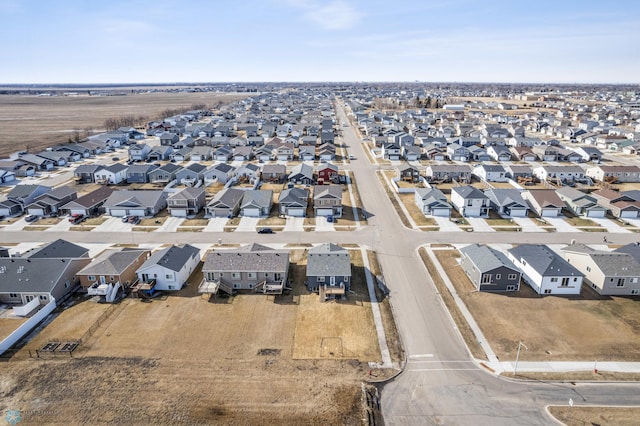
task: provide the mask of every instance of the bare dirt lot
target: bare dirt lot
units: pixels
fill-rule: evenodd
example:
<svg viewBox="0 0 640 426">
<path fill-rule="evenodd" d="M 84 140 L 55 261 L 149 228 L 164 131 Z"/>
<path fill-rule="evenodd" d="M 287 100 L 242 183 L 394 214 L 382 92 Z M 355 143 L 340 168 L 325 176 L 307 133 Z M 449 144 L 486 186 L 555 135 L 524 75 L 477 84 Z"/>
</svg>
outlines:
<svg viewBox="0 0 640 426">
<path fill-rule="evenodd" d="M 167 109 L 183 108 L 198 104 L 204 104 L 211 107 L 219 102 L 227 103 L 247 96 L 242 94 L 204 93 L 168 93 L 160 92 L 121 96 L 65 96 L 47 97 L 12 95 L 0 95 L 0 126 L 3 130 L 0 134 L 0 158 L 13 152 L 29 148 L 34 152 L 56 144 L 67 142 L 70 137 L 74 138 L 76 129 L 84 134 L 86 129 L 101 130 L 106 119 L 132 115 L 136 116 L 147 116 L 151 120 L 160 118 L 158 114 Z"/>
<path fill-rule="evenodd" d="M 136 424 L 190 423 L 195 424 L 362 424 L 361 382 L 368 376 L 368 361 L 378 361 L 380 356 L 362 271 L 360 253 L 354 251 L 354 294 L 345 302 L 319 303 L 317 295 L 306 293 L 300 280 L 305 258 L 303 250 L 293 250 L 292 255 L 293 293 L 281 296 L 249 294 L 209 301 L 197 294 L 197 278 L 179 292 L 145 303 L 137 299 L 125 299 L 114 308 L 87 300 L 67 309 L 12 358 L 2 365 L 0 377 L 0 410 L 20 409 L 24 424 L 106 422 Z M 28 349 L 33 350 L 54 339 L 70 340 L 84 335 L 108 309 L 109 315 L 70 357 L 28 358 Z M 340 353 L 337 348 L 340 340 L 343 345 Z M 323 351 L 319 342 L 327 344 Z"/>
<path fill-rule="evenodd" d="M 540 296 L 524 283 L 519 292 L 504 294 L 494 294 L 476 291 L 457 261 L 459 254 L 456 250 L 436 250 L 436 255 L 463 300 L 499 358 L 505 360 L 514 360 L 519 340 L 527 344 L 528 350 L 521 360 L 532 361 L 542 360 L 553 361 L 578 360 L 640 361 L 640 312 L 638 308 L 639 298 L 631 298 L 600 296 L 584 286 L 580 295 L 573 297 Z"/>
</svg>

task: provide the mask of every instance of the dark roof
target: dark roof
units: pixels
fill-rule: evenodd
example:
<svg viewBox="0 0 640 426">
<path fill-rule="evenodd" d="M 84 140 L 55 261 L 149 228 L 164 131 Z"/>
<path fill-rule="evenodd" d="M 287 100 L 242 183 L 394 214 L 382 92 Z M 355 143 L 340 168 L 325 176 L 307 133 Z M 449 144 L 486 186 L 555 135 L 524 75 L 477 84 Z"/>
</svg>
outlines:
<svg viewBox="0 0 640 426">
<path fill-rule="evenodd" d="M 511 255 L 518 260 L 523 259 L 535 270 L 542 276 L 584 276 L 582 273 L 545 245 L 523 244 L 508 250 Z"/>
<path fill-rule="evenodd" d="M 57 259 L 62 258 L 74 258 L 87 257 L 89 250 L 86 248 L 59 238 L 58 240 L 54 241 L 32 251 L 26 253 L 23 257 L 36 258 L 53 258 Z"/>
<path fill-rule="evenodd" d="M 199 249 L 188 244 L 183 245 L 185 246 L 177 246 L 173 245 L 170 247 L 157 251 L 150 256 L 140 268 L 140 270 L 145 269 L 151 266 L 158 265 L 174 271 L 180 271 L 189 259 L 198 255 Z"/>
<path fill-rule="evenodd" d="M 308 251 L 306 274 L 308 276 L 351 276 L 351 267 L 350 256 L 348 250 L 331 243 L 325 243 L 313 248 Z"/>
<path fill-rule="evenodd" d="M 460 249 L 460 252 L 466 255 L 478 269 L 481 272 L 491 271 L 500 267 L 506 267 L 518 272 L 519 274 L 520 272 L 512 262 L 501 252 L 485 245 L 473 244 Z"/>
</svg>

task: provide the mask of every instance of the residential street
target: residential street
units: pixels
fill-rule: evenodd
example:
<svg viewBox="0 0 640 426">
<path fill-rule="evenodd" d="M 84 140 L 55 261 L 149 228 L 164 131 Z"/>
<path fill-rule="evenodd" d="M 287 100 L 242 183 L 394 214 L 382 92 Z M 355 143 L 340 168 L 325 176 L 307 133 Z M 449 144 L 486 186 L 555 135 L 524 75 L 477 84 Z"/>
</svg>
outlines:
<svg viewBox="0 0 640 426">
<path fill-rule="evenodd" d="M 382 410 L 387 424 L 526 425 L 547 425 L 553 422 L 543 408 L 548 404 L 567 405 L 570 398 L 578 405 L 614 404 L 619 405 L 640 405 L 640 384 L 626 383 L 572 384 L 567 383 L 521 382 L 495 376 L 473 360 L 417 252 L 419 246 L 431 243 L 463 244 L 468 243 L 521 243 L 568 244 L 572 241 L 589 244 L 602 244 L 602 233 L 580 232 L 563 221 L 571 232 L 499 232 L 461 232 L 448 227 L 438 232 L 425 232 L 404 228 L 377 176 L 378 166 L 370 164 L 355 130 L 350 126 L 342 129 L 348 152 L 356 158 L 349 165 L 359 189 L 363 210 L 367 212 L 368 223 L 353 232 L 334 232 L 332 223 L 317 217 L 315 232 L 303 232 L 300 221 L 273 235 L 259 235 L 254 230 L 258 219 L 243 218 L 236 232 L 222 232 L 223 220 L 217 221 L 202 232 L 132 232 L 129 225 L 111 219 L 92 232 L 68 232 L 62 229 L 45 232 L 20 232 L 21 225 L 10 225 L 0 232 L 3 243 L 46 242 L 61 238 L 80 243 L 110 243 L 161 244 L 184 243 L 196 244 L 235 243 L 243 244 L 257 242 L 268 244 L 313 243 L 363 244 L 375 248 L 387 285 L 391 289 L 390 299 L 407 356 L 405 371 L 382 388 Z M 638 241 L 639 237 L 633 233 L 620 233 L 610 237 L 617 245 Z M 337 117 L 340 122 L 348 122 L 343 108 L 338 101 Z M 175 223 L 165 225 L 173 229 Z"/>
</svg>

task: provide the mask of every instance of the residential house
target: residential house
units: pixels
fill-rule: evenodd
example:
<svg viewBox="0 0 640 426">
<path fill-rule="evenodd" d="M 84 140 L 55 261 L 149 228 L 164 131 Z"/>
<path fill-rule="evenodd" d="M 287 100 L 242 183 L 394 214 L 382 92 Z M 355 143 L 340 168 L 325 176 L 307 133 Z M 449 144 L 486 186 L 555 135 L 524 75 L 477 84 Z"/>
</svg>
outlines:
<svg viewBox="0 0 640 426">
<path fill-rule="evenodd" d="M 150 250 L 134 248 L 127 248 L 120 250 L 111 249 L 104 251 L 76 274 L 82 289 L 92 296 L 105 296 L 108 302 L 115 300 L 120 287 L 126 291 L 137 282 L 137 277 L 136 272 L 144 263 L 150 255 Z"/>
<path fill-rule="evenodd" d="M 410 182 L 412 183 L 416 183 L 420 181 L 420 174 L 418 168 L 414 166 L 409 165 L 405 165 L 397 169 L 398 174 L 398 178 L 402 181 Z"/>
<path fill-rule="evenodd" d="M 289 143 L 283 143 L 276 146 L 274 152 L 275 150 L 275 155 L 277 160 L 282 161 L 292 161 L 294 157 L 294 145 Z"/>
<path fill-rule="evenodd" d="M 0 160 L 0 170 L 10 172 L 14 172 L 16 177 L 24 177 L 31 176 L 35 175 L 36 171 L 36 167 L 30 164 L 19 161 Z"/>
<path fill-rule="evenodd" d="M 512 155 L 510 148 L 506 146 L 502 145 L 492 145 L 487 148 L 487 153 L 493 160 L 501 162 L 504 161 L 511 161 Z"/>
<path fill-rule="evenodd" d="M 561 166 L 546 165 L 542 166 L 533 167 L 533 175 L 541 181 L 552 180 L 571 183 L 577 180 L 584 179 L 584 171 L 581 167 L 576 165 L 572 166 Z"/>
<path fill-rule="evenodd" d="M 147 156 L 147 161 L 169 161 L 170 155 L 173 151 L 173 146 L 164 146 L 154 146 L 149 152 Z"/>
<path fill-rule="evenodd" d="M 310 146 L 304 145 L 306 146 L 300 146 L 298 153 L 298 156 L 301 161 L 314 161 L 316 156 L 316 150 L 315 146 Z"/>
<path fill-rule="evenodd" d="M 421 147 L 414 145 L 402 145 L 401 151 L 401 155 L 404 160 L 409 161 L 417 161 L 421 158 L 422 152 Z"/>
<path fill-rule="evenodd" d="M 309 185 L 315 182 L 313 168 L 311 165 L 304 163 L 300 163 L 292 168 L 289 174 L 288 179 L 292 183 Z"/>
<path fill-rule="evenodd" d="M 275 156 L 275 145 L 270 143 L 260 146 L 254 148 L 254 157 L 258 159 L 260 163 L 261 162 L 266 162 L 272 160 Z"/>
<path fill-rule="evenodd" d="M 330 143 L 325 143 L 318 146 L 316 154 L 321 162 L 325 162 L 334 161 L 336 156 L 336 149 L 334 144 Z"/>
<path fill-rule="evenodd" d="M 527 217 L 528 211 L 528 204 L 522 197 L 519 189 L 497 188 L 484 189 L 484 194 L 489 198 L 492 209 L 502 216 L 513 217 Z"/>
<path fill-rule="evenodd" d="M 437 161 L 442 161 L 446 160 L 446 150 L 433 144 L 429 144 L 424 147 L 424 156 L 430 160 Z"/>
<path fill-rule="evenodd" d="M 419 207 L 423 214 L 427 215 L 443 217 L 450 217 L 452 207 L 448 202 L 446 196 L 438 189 L 434 187 L 430 188 L 415 188 L 414 195 L 415 193 L 415 204 Z"/>
<path fill-rule="evenodd" d="M 77 289 L 78 284 L 77 273 L 90 262 L 87 254 L 89 249 L 61 240 L 57 240 L 20 257 L 0 257 L 0 303 L 12 306 L 14 315 L 26 316 L 40 305 L 55 304 L 59 303 Z"/>
<path fill-rule="evenodd" d="M 94 177 L 95 183 L 104 184 L 102 185 L 111 184 L 115 185 L 121 183 L 125 181 L 127 177 L 128 166 L 120 163 L 115 163 L 110 165 L 96 171 Z"/>
<path fill-rule="evenodd" d="M 149 217 L 153 217 L 163 209 L 167 207 L 167 193 L 157 190 L 118 190 L 113 192 L 105 202 L 103 207 L 107 215 L 118 217 L 128 216 Z"/>
<path fill-rule="evenodd" d="M 601 295 L 623 296 L 640 294 L 640 265 L 632 255 L 621 251 L 605 251 L 595 250 L 583 244 L 572 244 L 562 249 L 564 255 L 564 259 L 585 275 L 585 283 Z"/>
<path fill-rule="evenodd" d="M 510 152 L 513 154 L 514 158 L 520 161 L 533 162 L 538 160 L 538 156 L 534 153 L 530 147 L 524 146 L 515 146 L 509 148 Z"/>
<path fill-rule="evenodd" d="M 30 215 L 43 216 L 53 214 L 58 214 L 60 208 L 67 203 L 76 199 L 77 198 L 77 194 L 76 190 L 68 186 L 61 186 L 52 189 L 36 198 L 34 201 L 25 207 L 26 212 Z"/>
<path fill-rule="evenodd" d="M 545 295 L 549 294 L 560 295 L 576 295 L 580 294 L 581 287 L 584 276 L 581 272 L 548 247 L 544 245 L 523 244 L 512 248 L 507 251 L 507 256 L 514 264 L 518 268 L 522 271 L 522 276 L 525 282 L 535 290 L 538 294 Z"/>
<path fill-rule="evenodd" d="M 230 218 L 236 216 L 240 210 L 241 202 L 244 195 L 244 191 L 236 188 L 225 188 L 214 195 L 213 199 L 208 203 L 205 209 L 207 217 L 223 217 Z"/>
<path fill-rule="evenodd" d="M 197 215 L 204 207 L 206 203 L 205 200 L 206 193 L 204 188 L 200 187 L 187 187 L 175 193 L 174 193 L 167 198 L 167 207 L 171 216 L 176 217 L 188 217 Z"/>
<path fill-rule="evenodd" d="M 328 163 L 322 163 L 317 166 L 317 180 L 318 184 L 333 183 L 338 183 L 340 178 L 338 166 L 332 163 L 326 162 Z"/>
<path fill-rule="evenodd" d="M 24 185 L 20 184 L 15 186 L 7 193 L 6 198 L 0 202 L 0 216 L 10 217 L 18 215 L 23 213 L 28 205 L 32 204 L 35 200 L 37 198 L 51 190 L 51 187 L 40 185 Z"/>
<path fill-rule="evenodd" d="M 601 151 L 594 147 L 582 146 L 584 147 L 580 147 L 574 148 L 575 152 L 581 155 L 582 161 L 587 162 L 597 162 L 601 161 L 603 155 Z"/>
<path fill-rule="evenodd" d="M 182 168 L 176 173 L 175 178 L 178 184 L 188 186 L 195 186 L 199 183 L 204 182 L 204 174 L 207 169 L 205 165 L 198 163 L 192 163 L 187 166 Z"/>
<path fill-rule="evenodd" d="M 217 161 L 221 161 L 225 162 L 230 160 L 232 158 L 233 148 L 229 145 L 224 145 L 216 148 L 213 153 L 213 159 Z"/>
<path fill-rule="evenodd" d="M 179 171 L 183 168 L 173 163 L 167 163 L 154 169 L 148 173 L 148 178 L 149 182 L 154 184 L 165 185 L 175 180 L 176 180 L 176 176 Z"/>
<path fill-rule="evenodd" d="M 261 174 L 261 178 L 263 181 L 275 183 L 283 183 L 287 175 L 286 172 L 286 166 L 282 164 L 265 164 L 262 168 Z"/>
<path fill-rule="evenodd" d="M 225 184 L 231 179 L 235 176 L 235 167 L 225 163 L 221 163 L 208 167 L 203 173 L 204 181 L 209 183 L 216 181 Z"/>
<path fill-rule="evenodd" d="M 257 164 L 249 163 L 239 167 L 236 171 L 236 176 L 241 180 L 247 180 L 253 182 L 259 178 L 260 172 L 260 168 Z"/>
<path fill-rule="evenodd" d="M 190 156 L 191 161 L 197 162 L 202 161 L 207 161 L 212 159 L 212 148 L 209 146 L 203 145 L 201 146 L 195 146 L 191 149 Z"/>
<path fill-rule="evenodd" d="M 475 287 L 478 291 L 497 292 L 503 292 L 518 291 L 520 287 L 521 272 L 503 253 L 485 245 L 473 244 L 460 249 L 461 256 L 460 265 Z"/>
<path fill-rule="evenodd" d="M 233 149 L 232 153 L 232 157 L 234 161 L 248 161 L 252 159 L 253 155 L 253 147 L 248 145 L 244 146 L 237 146 Z"/>
<path fill-rule="evenodd" d="M 450 160 L 455 161 L 468 162 L 471 158 L 471 154 L 467 148 L 460 145 L 456 143 L 451 143 L 453 144 L 448 145 L 446 149 L 447 155 Z"/>
<path fill-rule="evenodd" d="M 129 146 L 128 150 L 129 156 L 129 160 L 137 162 L 142 161 L 146 161 L 148 157 L 149 152 L 151 151 L 151 147 L 145 144 L 134 144 Z"/>
<path fill-rule="evenodd" d="M 35 167 L 37 171 L 45 171 L 52 170 L 55 166 L 55 161 L 32 154 L 21 154 L 18 159 L 19 162 L 29 164 Z"/>
<path fill-rule="evenodd" d="M 14 182 L 16 178 L 16 173 L 13 171 L 11 171 L 0 169 L 0 184 Z"/>
<path fill-rule="evenodd" d="M 457 182 L 468 183 L 471 181 L 472 172 L 470 166 L 466 165 L 441 164 L 427 166 L 425 174 L 429 181 L 448 182 L 453 180 Z"/>
<path fill-rule="evenodd" d="M 305 188 L 297 188 L 287 188 L 280 192 L 278 201 L 279 209 L 279 213 L 282 215 L 294 217 L 306 217 L 306 213 L 309 199 L 309 190 Z"/>
<path fill-rule="evenodd" d="M 529 202 L 529 204 L 536 214 L 542 217 L 557 217 L 562 215 L 562 209 L 564 204 L 554 189 L 532 189 L 523 192 L 522 197 Z"/>
<path fill-rule="evenodd" d="M 621 183 L 636 182 L 640 182 L 640 167 L 631 165 L 601 165 L 587 169 L 586 174 L 589 177 L 597 181 L 610 183 L 617 182 Z"/>
<path fill-rule="evenodd" d="M 245 217 L 264 217 L 269 216 L 273 203 L 273 190 L 261 190 L 245 190 L 240 207 L 241 215 Z"/>
<path fill-rule="evenodd" d="M 77 161 L 81 158 L 77 153 L 69 154 L 63 152 L 49 151 L 42 151 L 35 154 L 36 156 L 53 161 L 54 166 L 62 167 L 66 166 L 69 162 L 73 161 Z"/>
<path fill-rule="evenodd" d="M 607 208 L 599 204 L 597 198 L 576 189 L 565 186 L 556 190 L 556 192 L 559 197 L 565 204 L 568 209 L 575 215 L 588 217 L 603 218 L 606 216 Z"/>
<path fill-rule="evenodd" d="M 605 188 L 594 191 L 589 195 L 594 196 L 598 203 L 607 208 L 615 217 L 623 219 L 628 218 L 636 218 L 640 217 L 640 201 L 634 197 L 628 195 L 608 188 Z"/>
<path fill-rule="evenodd" d="M 315 216 L 327 216 L 342 217 L 342 186 L 332 184 L 330 185 L 315 185 L 313 188 L 313 198 L 314 212 Z"/>
<path fill-rule="evenodd" d="M 475 217 L 488 217 L 489 211 L 491 207 L 489 198 L 480 190 L 472 186 L 459 186 L 451 189 L 451 202 L 456 209 L 462 216 Z"/>
<path fill-rule="evenodd" d="M 507 173 L 503 166 L 498 164 L 479 164 L 474 167 L 473 172 L 479 179 L 485 182 L 506 182 L 508 179 Z"/>
<path fill-rule="evenodd" d="M 166 132 L 162 134 L 159 136 L 161 146 L 170 146 L 179 141 L 179 135 L 174 133 Z"/>
<path fill-rule="evenodd" d="M 507 166 L 506 165 L 505 169 L 509 178 L 515 181 L 524 180 L 529 180 L 533 178 L 533 170 L 529 165 L 511 164 Z"/>
<path fill-rule="evenodd" d="M 180 246 L 172 245 L 171 247 L 165 248 L 152 253 L 149 257 L 136 272 L 139 282 L 135 285 L 143 284 L 147 284 L 151 286 L 154 291 L 162 290 L 165 291 L 176 291 L 181 289 L 187 281 L 192 272 L 196 269 L 200 261 L 200 249 L 187 244 Z"/>
<path fill-rule="evenodd" d="M 154 164 L 133 164 L 128 167 L 126 172 L 127 178 L 127 183 L 149 183 L 149 174 L 154 170 L 158 168 L 158 165 Z"/>
<path fill-rule="evenodd" d="M 350 255 L 348 250 L 332 243 L 325 243 L 312 248 L 308 250 L 306 272 L 306 281 L 309 291 L 320 293 L 320 301 L 336 298 L 345 298 L 350 289 L 351 275 L 352 277 Z"/>
<path fill-rule="evenodd" d="M 99 215 L 101 212 L 101 208 L 113 191 L 113 189 L 107 186 L 102 186 L 65 204 L 59 208 L 59 212 L 63 215 L 82 215 L 86 217 L 91 217 Z"/>
<path fill-rule="evenodd" d="M 220 290 L 228 294 L 233 294 L 239 291 L 246 290 L 268 294 L 281 294 L 286 285 L 289 268 L 289 252 L 285 250 L 276 250 L 259 244 L 255 243 L 236 249 L 211 251 L 207 253 L 202 269 L 204 277 L 204 282 L 199 289 L 200 293 L 217 294 Z"/>
<path fill-rule="evenodd" d="M 538 145 L 533 147 L 532 146 L 532 150 L 537 156 L 541 161 L 558 161 L 558 148 L 550 145 Z"/>
<path fill-rule="evenodd" d="M 479 146 L 473 145 L 467 148 L 471 158 L 474 161 L 480 162 L 489 161 L 491 160 L 491 156 L 487 153 L 487 151 L 481 147 Z"/>
<path fill-rule="evenodd" d="M 95 183 L 96 173 L 105 168 L 105 165 L 99 164 L 85 164 L 77 166 L 74 172 L 74 176 L 76 183 L 82 184 L 89 183 Z"/>
</svg>

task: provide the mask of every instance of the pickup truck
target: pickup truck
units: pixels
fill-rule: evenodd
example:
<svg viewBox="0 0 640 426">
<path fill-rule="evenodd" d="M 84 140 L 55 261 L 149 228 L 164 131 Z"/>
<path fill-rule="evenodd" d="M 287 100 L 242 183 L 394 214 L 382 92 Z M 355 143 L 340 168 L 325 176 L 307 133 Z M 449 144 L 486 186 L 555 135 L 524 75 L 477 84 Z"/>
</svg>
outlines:
<svg viewBox="0 0 640 426">
<path fill-rule="evenodd" d="M 72 224 L 76 224 L 84 221 L 85 220 L 85 216 L 81 214 L 74 214 L 68 219 Z"/>
</svg>

